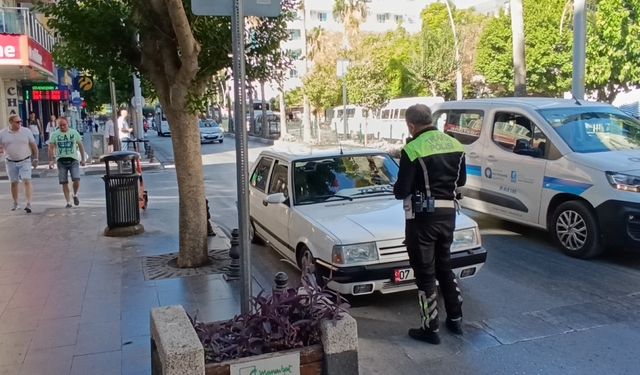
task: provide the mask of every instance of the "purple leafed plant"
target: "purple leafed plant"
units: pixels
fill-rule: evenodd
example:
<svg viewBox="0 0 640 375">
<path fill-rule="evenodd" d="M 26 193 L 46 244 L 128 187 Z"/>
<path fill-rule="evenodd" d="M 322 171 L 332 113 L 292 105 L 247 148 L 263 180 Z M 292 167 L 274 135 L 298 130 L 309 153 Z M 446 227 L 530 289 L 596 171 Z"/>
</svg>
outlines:
<svg viewBox="0 0 640 375">
<path fill-rule="evenodd" d="M 205 350 L 205 362 L 211 363 L 291 349 L 300 348 L 320 343 L 320 321 L 339 319 L 340 313 L 348 308 L 348 304 L 341 296 L 318 285 L 314 275 L 310 273 L 303 273 L 300 288 L 287 288 L 282 291 L 270 294 L 262 292 L 251 300 L 251 312 L 243 315 L 239 315 L 229 321 L 208 323 L 198 322 L 196 317 L 190 318 Z"/>
</svg>

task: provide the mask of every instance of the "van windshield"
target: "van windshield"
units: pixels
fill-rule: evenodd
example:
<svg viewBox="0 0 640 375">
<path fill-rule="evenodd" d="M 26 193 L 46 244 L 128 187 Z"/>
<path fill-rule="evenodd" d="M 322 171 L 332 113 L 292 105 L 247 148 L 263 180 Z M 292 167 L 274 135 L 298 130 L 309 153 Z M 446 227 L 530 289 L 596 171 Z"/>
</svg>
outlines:
<svg viewBox="0 0 640 375">
<path fill-rule="evenodd" d="M 601 107 L 581 107 L 577 108 L 545 109 L 538 111 L 574 152 L 583 153 L 623 150 L 640 150 L 640 122 L 613 108 Z"/>
</svg>

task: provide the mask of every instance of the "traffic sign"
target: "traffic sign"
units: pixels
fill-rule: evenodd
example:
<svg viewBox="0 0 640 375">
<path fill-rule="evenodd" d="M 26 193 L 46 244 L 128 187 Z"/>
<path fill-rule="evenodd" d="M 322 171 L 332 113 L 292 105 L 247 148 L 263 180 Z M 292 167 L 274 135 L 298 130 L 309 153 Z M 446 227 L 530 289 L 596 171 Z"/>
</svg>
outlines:
<svg viewBox="0 0 640 375">
<path fill-rule="evenodd" d="M 79 88 L 83 90 L 84 91 L 88 91 L 92 89 L 93 87 L 93 81 L 91 77 L 89 76 L 81 76 L 78 81 Z"/>
<path fill-rule="evenodd" d="M 74 97 L 72 100 L 72 104 L 75 106 L 81 106 L 82 102 L 83 101 L 81 97 Z"/>
<path fill-rule="evenodd" d="M 217 1 L 207 0 L 191 0 L 192 11 L 195 15 L 208 16 L 232 16 L 234 8 L 234 0 Z M 281 13 L 282 8 L 281 4 L 281 0 L 242 0 L 244 16 L 271 17 L 278 17 Z"/>
</svg>

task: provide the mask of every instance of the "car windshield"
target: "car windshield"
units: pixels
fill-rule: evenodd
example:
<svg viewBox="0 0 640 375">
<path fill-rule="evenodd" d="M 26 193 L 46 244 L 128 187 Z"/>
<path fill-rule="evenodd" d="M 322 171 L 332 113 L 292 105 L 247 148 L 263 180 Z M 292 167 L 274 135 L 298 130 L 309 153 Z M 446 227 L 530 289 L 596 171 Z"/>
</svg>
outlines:
<svg viewBox="0 0 640 375">
<path fill-rule="evenodd" d="M 217 123 L 209 121 L 200 121 L 200 128 L 216 128 L 220 126 Z"/>
<path fill-rule="evenodd" d="M 640 122 L 613 108 L 601 107 L 579 107 L 577 108 L 547 109 L 538 111 L 574 152 L 583 153 L 623 150 L 640 150 Z"/>
<path fill-rule="evenodd" d="M 392 194 L 392 186 L 396 181 L 398 170 L 398 165 L 392 158 L 385 154 L 366 154 L 364 155 L 341 155 L 319 159 L 313 159 L 294 162 L 293 180 L 294 184 L 294 204 L 309 204 L 322 202 L 332 199 L 351 199 L 374 195 Z"/>
</svg>

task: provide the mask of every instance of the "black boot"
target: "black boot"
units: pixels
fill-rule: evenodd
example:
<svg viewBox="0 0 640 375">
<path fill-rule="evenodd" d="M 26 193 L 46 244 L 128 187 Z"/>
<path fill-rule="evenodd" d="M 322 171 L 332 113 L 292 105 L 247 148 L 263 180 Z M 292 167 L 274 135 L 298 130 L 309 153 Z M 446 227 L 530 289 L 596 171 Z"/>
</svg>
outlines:
<svg viewBox="0 0 640 375">
<path fill-rule="evenodd" d="M 446 326 L 449 331 L 453 333 L 458 335 L 462 335 L 463 334 L 462 325 L 462 318 L 452 319 L 447 318 L 446 321 Z"/>
<path fill-rule="evenodd" d="M 411 338 L 421 341 L 436 345 L 440 344 L 441 341 L 438 332 L 427 331 L 423 328 L 416 328 L 414 329 L 409 329 L 408 333 Z"/>
</svg>

